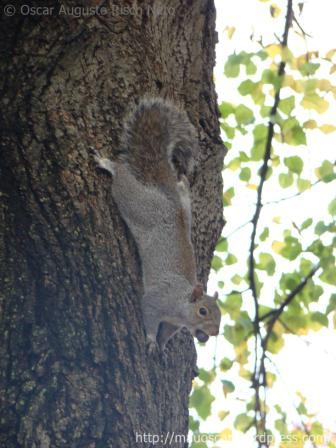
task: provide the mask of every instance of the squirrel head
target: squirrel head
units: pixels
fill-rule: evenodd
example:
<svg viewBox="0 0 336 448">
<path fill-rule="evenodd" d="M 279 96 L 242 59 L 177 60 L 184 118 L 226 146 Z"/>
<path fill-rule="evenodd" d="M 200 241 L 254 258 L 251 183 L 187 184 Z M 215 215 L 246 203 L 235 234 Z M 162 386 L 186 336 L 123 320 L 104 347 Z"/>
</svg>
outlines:
<svg viewBox="0 0 336 448">
<path fill-rule="evenodd" d="M 190 297 L 189 301 L 192 305 L 193 310 L 193 314 L 191 317 L 191 324 L 189 328 L 193 335 L 195 337 L 201 342 L 206 342 L 209 338 L 209 336 L 218 336 L 221 317 L 221 313 L 217 302 L 218 298 L 218 292 L 215 293 L 214 297 L 208 295 L 204 293 L 203 288 L 201 284 L 197 284 L 194 288 Z"/>
</svg>

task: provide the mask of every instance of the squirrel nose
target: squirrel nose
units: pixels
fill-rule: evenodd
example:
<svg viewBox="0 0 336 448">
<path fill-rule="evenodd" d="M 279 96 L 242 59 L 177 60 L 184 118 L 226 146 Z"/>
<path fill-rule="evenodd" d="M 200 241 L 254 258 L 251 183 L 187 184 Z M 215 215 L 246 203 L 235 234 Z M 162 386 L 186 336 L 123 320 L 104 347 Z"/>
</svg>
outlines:
<svg viewBox="0 0 336 448">
<path fill-rule="evenodd" d="M 213 336 L 218 336 L 219 332 L 219 328 L 218 327 L 214 327 L 216 328 L 211 329 L 210 335 Z"/>
</svg>

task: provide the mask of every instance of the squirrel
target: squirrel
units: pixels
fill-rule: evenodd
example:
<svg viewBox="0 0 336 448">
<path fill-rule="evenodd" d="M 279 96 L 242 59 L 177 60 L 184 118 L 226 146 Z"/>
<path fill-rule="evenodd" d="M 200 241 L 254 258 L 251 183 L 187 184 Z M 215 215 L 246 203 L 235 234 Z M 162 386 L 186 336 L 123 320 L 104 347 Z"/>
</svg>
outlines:
<svg viewBox="0 0 336 448">
<path fill-rule="evenodd" d="M 98 167 L 109 172 L 113 176 L 112 196 L 137 245 L 141 261 L 144 292 L 142 299 L 142 311 L 150 352 L 158 345 L 163 350 L 170 338 L 184 326 L 201 342 L 205 342 L 213 335 L 218 335 L 221 315 L 217 302 L 218 292 L 212 297 L 204 293 L 202 285 L 197 281 L 195 257 L 191 240 L 191 202 L 188 178 L 192 173 L 198 147 L 195 130 L 184 111 L 180 110 L 166 99 L 142 99 L 125 123 L 122 138 L 121 150 L 116 159 L 112 161 L 95 153 L 95 159 Z"/>
</svg>

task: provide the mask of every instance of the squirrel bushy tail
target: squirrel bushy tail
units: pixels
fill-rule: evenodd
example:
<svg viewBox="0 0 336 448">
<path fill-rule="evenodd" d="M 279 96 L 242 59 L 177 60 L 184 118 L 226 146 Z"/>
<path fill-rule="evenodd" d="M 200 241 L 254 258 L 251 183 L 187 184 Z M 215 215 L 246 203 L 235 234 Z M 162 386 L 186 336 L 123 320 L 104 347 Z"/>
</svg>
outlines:
<svg viewBox="0 0 336 448">
<path fill-rule="evenodd" d="M 178 109 L 172 104 L 163 99 L 154 99 L 142 100 L 130 115 L 125 124 L 122 142 L 122 150 L 121 159 L 126 162 L 137 178 L 145 183 L 158 185 L 166 183 L 172 176 L 179 178 L 183 175 L 189 175 L 193 168 L 194 160 L 197 154 L 198 146 L 195 129 L 191 124 L 185 112 Z"/>
</svg>

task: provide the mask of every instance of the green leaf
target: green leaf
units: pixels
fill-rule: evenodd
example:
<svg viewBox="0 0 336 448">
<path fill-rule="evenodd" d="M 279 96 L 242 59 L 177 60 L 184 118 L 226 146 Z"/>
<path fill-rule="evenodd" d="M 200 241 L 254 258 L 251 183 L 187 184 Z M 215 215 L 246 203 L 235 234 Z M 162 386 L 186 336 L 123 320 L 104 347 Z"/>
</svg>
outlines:
<svg viewBox="0 0 336 448">
<path fill-rule="evenodd" d="M 263 118 L 268 117 L 270 117 L 270 113 L 272 108 L 269 106 L 262 105 L 260 109 L 260 114 Z"/>
<path fill-rule="evenodd" d="M 224 72 L 226 77 L 231 78 L 237 77 L 239 75 L 240 71 L 240 66 L 229 62 L 227 62 L 224 67 Z"/>
<path fill-rule="evenodd" d="M 224 192 L 223 196 L 223 200 L 224 206 L 232 205 L 231 204 L 232 198 L 234 197 L 235 193 L 234 188 L 232 187 L 230 188 Z"/>
<path fill-rule="evenodd" d="M 315 436 L 323 436 L 324 432 L 323 427 L 320 422 L 313 422 L 310 433 Z"/>
<path fill-rule="evenodd" d="M 244 181 L 248 182 L 250 180 L 251 176 L 251 169 L 247 167 L 246 167 L 241 170 L 239 177 L 242 181 Z"/>
<path fill-rule="evenodd" d="M 240 125 L 246 125 L 253 122 L 254 120 L 254 115 L 252 110 L 246 106 L 242 104 L 240 104 L 235 110 L 235 114 L 237 123 Z"/>
<path fill-rule="evenodd" d="M 206 443 L 202 442 L 192 442 L 191 447 L 192 448 L 207 448 L 207 447 Z"/>
<path fill-rule="evenodd" d="M 320 312 L 313 312 L 311 315 L 311 320 L 320 324 L 323 326 L 328 327 L 328 319 L 325 314 L 324 314 Z"/>
<path fill-rule="evenodd" d="M 223 266 L 223 262 L 221 258 L 215 255 L 212 260 L 211 264 L 211 268 L 215 270 L 216 272 L 220 270 Z"/>
<path fill-rule="evenodd" d="M 293 174 L 290 172 L 286 173 L 283 173 L 279 174 L 278 180 L 281 187 L 283 188 L 287 188 L 291 186 L 293 184 L 294 180 Z"/>
<path fill-rule="evenodd" d="M 268 55 L 266 51 L 262 50 L 261 50 L 257 52 L 256 55 L 257 56 L 262 60 L 265 61 L 263 60 L 267 59 Z"/>
<path fill-rule="evenodd" d="M 262 82 L 265 84 L 270 84 L 275 85 L 277 77 L 277 73 L 272 70 L 268 69 L 265 69 L 262 73 Z"/>
<path fill-rule="evenodd" d="M 219 252 L 226 252 L 228 249 L 228 240 L 226 238 L 222 237 L 220 237 L 219 241 L 217 243 L 215 250 Z"/>
<path fill-rule="evenodd" d="M 291 117 L 284 121 L 282 125 L 282 132 L 285 143 L 289 144 L 294 146 L 303 144 L 304 146 L 306 143 L 306 136 L 300 124 L 297 119 Z"/>
<path fill-rule="evenodd" d="M 287 166 L 289 170 L 299 175 L 300 174 L 301 174 L 303 167 L 303 162 L 301 158 L 297 156 L 293 156 L 291 157 L 286 157 L 284 160 L 285 165 Z"/>
<path fill-rule="evenodd" d="M 307 180 L 299 178 L 297 180 L 297 184 L 299 192 L 302 192 L 307 190 L 311 188 L 311 181 L 309 180 Z"/>
<path fill-rule="evenodd" d="M 273 354 L 277 354 L 282 348 L 284 344 L 284 340 L 283 337 L 277 334 L 273 331 L 272 331 L 269 338 L 267 347 L 268 351 L 272 353 Z"/>
<path fill-rule="evenodd" d="M 199 416 L 204 420 L 210 415 L 211 409 L 211 405 L 214 400 L 214 398 L 209 389 L 207 385 L 204 385 L 198 388 L 195 388 L 190 398 L 190 406 L 196 409 Z"/>
<path fill-rule="evenodd" d="M 254 161 L 258 161 L 262 159 L 264 155 L 265 151 L 265 146 L 261 144 L 257 144 L 252 147 L 251 154 L 251 159 Z"/>
<path fill-rule="evenodd" d="M 200 380 L 201 380 L 205 383 L 209 384 L 210 383 L 214 380 L 216 375 L 214 371 L 215 370 L 212 370 L 208 371 L 202 368 L 199 369 L 199 373 L 198 375 Z"/>
<path fill-rule="evenodd" d="M 336 294 L 332 294 L 330 298 L 329 303 L 327 307 L 326 312 L 328 315 L 331 312 L 336 310 Z"/>
<path fill-rule="evenodd" d="M 328 269 L 325 269 L 322 273 L 319 278 L 324 282 L 331 285 L 336 286 L 336 266 L 333 266 Z"/>
<path fill-rule="evenodd" d="M 304 258 L 301 258 L 300 263 L 300 272 L 301 272 L 303 276 L 307 276 L 310 272 L 312 268 L 313 264 L 312 261 Z"/>
<path fill-rule="evenodd" d="M 265 151 L 266 139 L 268 131 L 268 128 L 263 124 L 260 124 L 256 125 L 253 131 L 254 138 L 254 142 L 253 147 L 251 153 L 252 160 L 257 161 L 261 160 L 263 158 Z"/>
<path fill-rule="evenodd" d="M 273 258 L 270 254 L 266 253 L 260 253 L 259 259 L 259 263 L 257 264 L 257 268 L 263 270 L 265 270 L 269 276 L 272 276 L 274 274 L 275 270 L 275 262 Z"/>
<path fill-rule="evenodd" d="M 241 342 L 243 342 L 245 338 L 246 334 L 246 331 L 243 325 L 236 325 L 232 326 L 228 325 L 224 325 L 224 336 L 231 344 L 235 346 L 239 346 Z"/>
<path fill-rule="evenodd" d="M 317 70 L 320 66 L 320 64 L 318 63 L 303 63 L 299 68 L 300 73 L 304 76 L 306 76 L 313 75 Z"/>
<path fill-rule="evenodd" d="M 317 302 L 322 294 L 323 294 L 323 288 L 319 285 L 314 284 L 312 280 L 310 280 L 305 288 L 300 294 L 300 295 L 304 297 L 305 295 L 308 299 L 304 302 L 308 305 L 312 302 Z"/>
<path fill-rule="evenodd" d="M 248 80 L 243 81 L 238 88 L 239 93 L 243 96 L 247 95 L 252 93 L 256 87 L 256 83 L 248 79 Z"/>
<path fill-rule="evenodd" d="M 300 145 L 305 145 L 307 144 L 306 139 L 306 135 L 301 126 L 299 126 L 292 129 L 292 135 L 291 144 L 295 146 Z"/>
<path fill-rule="evenodd" d="M 274 425 L 278 432 L 283 436 L 287 435 L 288 433 L 288 429 L 286 423 L 283 419 L 279 419 L 275 421 L 275 425 Z"/>
<path fill-rule="evenodd" d="M 301 102 L 301 105 L 305 108 L 310 110 L 314 110 L 319 113 L 322 114 L 322 113 L 326 112 L 329 107 L 329 103 L 315 92 L 311 92 L 313 93 L 306 93 Z"/>
<path fill-rule="evenodd" d="M 300 404 L 297 408 L 297 412 L 301 415 L 307 415 L 308 413 L 307 409 L 304 403 L 300 403 Z"/>
<path fill-rule="evenodd" d="M 301 231 L 309 227 L 313 223 L 313 219 L 311 218 L 307 218 L 302 224 L 300 230 L 301 228 Z"/>
<path fill-rule="evenodd" d="M 219 366 L 221 371 L 225 372 L 231 369 L 232 365 L 233 365 L 233 361 L 226 357 L 222 359 Z"/>
<path fill-rule="evenodd" d="M 226 265 L 230 265 L 234 264 L 238 261 L 236 256 L 230 253 L 227 256 L 226 260 L 225 258 L 225 263 Z"/>
<path fill-rule="evenodd" d="M 225 76 L 226 76 L 230 78 L 236 77 L 239 75 L 240 71 L 240 65 L 242 62 L 242 58 L 241 54 L 234 54 L 229 56 L 227 62 L 225 63 L 224 70 Z"/>
<path fill-rule="evenodd" d="M 223 101 L 220 105 L 219 107 L 220 113 L 222 118 L 227 118 L 230 114 L 234 113 L 234 107 L 231 103 Z"/>
<path fill-rule="evenodd" d="M 290 115 L 295 106 L 295 97 L 293 96 L 291 96 L 281 100 L 279 104 L 279 109 L 284 113 L 287 115 Z"/>
<path fill-rule="evenodd" d="M 240 414 L 235 418 L 234 425 L 234 426 L 238 431 L 245 432 L 252 426 L 253 422 L 253 418 L 245 414 Z"/>
<path fill-rule="evenodd" d="M 225 396 L 226 398 L 228 394 L 234 392 L 235 388 L 234 384 L 230 381 L 226 380 L 222 380 L 223 390 Z"/>
<path fill-rule="evenodd" d="M 242 297 L 240 293 L 233 293 L 229 295 L 228 295 L 224 302 L 221 305 L 222 309 L 229 314 L 232 319 L 237 319 L 240 313 L 240 309 L 242 305 Z"/>
<path fill-rule="evenodd" d="M 192 417 L 194 416 L 189 415 L 189 429 L 194 432 L 199 430 L 200 422 L 197 420 Z"/>
<path fill-rule="evenodd" d="M 272 387 L 276 380 L 277 380 L 277 376 L 274 373 L 270 372 L 266 372 L 267 385 L 268 387 Z"/>
<path fill-rule="evenodd" d="M 247 75 L 251 75 L 255 74 L 257 70 L 257 66 L 250 60 L 246 65 L 246 73 Z"/>
<path fill-rule="evenodd" d="M 267 226 L 260 235 L 260 237 L 259 237 L 261 241 L 264 241 L 268 238 L 269 234 L 269 229 Z"/>
<path fill-rule="evenodd" d="M 267 135 L 268 129 L 264 124 L 257 124 L 253 130 L 253 133 L 255 142 L 264 141 L 265 141 Z"/>
<path fill-rule="evenodd" d="M 248 156 L 245 152 L 241 151 L 239 153 L 239 157 L 241 161 L 242 162 L 246 162 L 250 161 L 249 157 Z"/>
<path fill-rule="evenodd" d="M 233 159 L 226 165 L 226 168 L 231 170 L 234 171 L 240 168 L 241 162 L 240 158 L 238 157 L 237 157 Z"/>
<path fill-rule="evenodd" d="M 287 293 L 287 292 L 291 292 L 299 284 L 301 280 L 301 276 L 296 272 L 291 272 L 293 273 L 286 273 L 282 274 L 280 281 L 280 286 L 281 290 Z"/>
<path fill-rule="evenodd" d="M 221 122 L 220 125 L 223 130 L 226 134 L 229 139 L 233 139 L 235 135 L 235 128 L 230 126 L 226 123 L 225 122 Z"/>
<path fill-rule="evenodd" d="M 321 180 L 327 183 L 331 181 L 335 178 L 334 170 L 334 166 L 330 161 L 326 160 L 322 162 L 322 165 L 316 171 L 316 173 Z"/>
<path fill-rule="evenodd" d="M 236 285 L 239 285 L 242 281 L 243 280 L 242 277 L 237 274 L 235 274 L 231 279 L 232 283 Z"/>
<path fill-rule="evenodd" d="M 328 226 L 325 225 L 323 221 L 320 221 L 316 224 L 315 229 L 315 233 L 319 236 L 321 235 L 328 230 Z"/>
<path fill-rule="evenodd" d="M 328 210 L 331 215 L 334 216 L 336 215 L 336 199 L 333 199 L 330 203 L 328 207 Z"/>
<path fill-rule="evenodd" d="M 252 93 L 251 92 L 251 96 L 255 104 L 259 105 L 263 105 L 265 102 L 265 95 L 263 92 L 263 85 L 262 83 L 258 83 L 257 82 L 256 87 Z"/>
<path fill-rule="evenodd" d="M 265 315 L 269 313 L 272 309 L 271 307 L 263 305 L 259 305 L 259 312 L 260 318 Z"/>
<path fill-rule="evenodd" d="M 292 260 L 296 259 L 299 254 L 301 253 L 302 249 L 302 247 L 300 243 L 297 238 L 291 236 L 287 236 L 285 239 L 285 246 L 280 252 L 281 255 L 286 258 L 290 260 Z"/>
<path fill-rule="evenodd" d="M 303 313 L 299 311 L 301 310 L 295 312 L 295 314 L 288 312 L 284 313 L 282 317 L 282 320 L 286 326 L 290 329 L 290 332 L 299 332 L 302 334 L 306 334 L 309 326 L 309 324 L 307 316 L 302 314 Z M 292 301 L 291 306 L 293 308 L 293 302 Z"/>
</svg>

